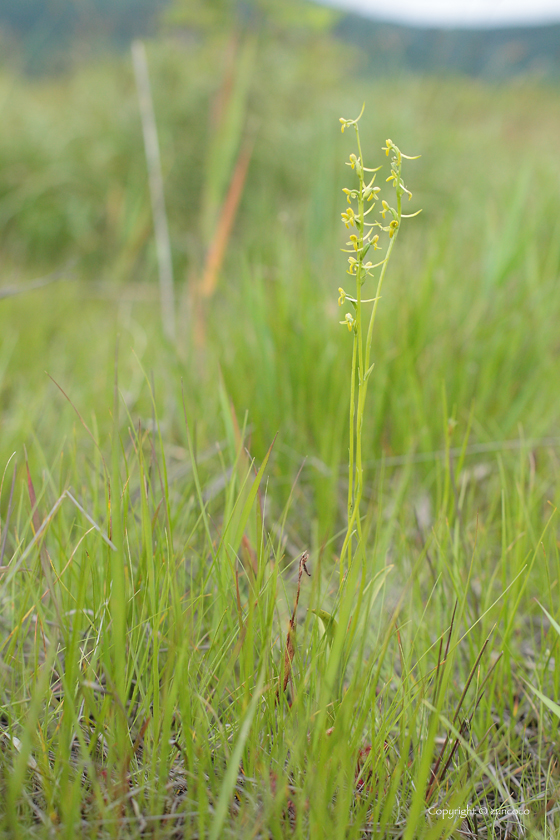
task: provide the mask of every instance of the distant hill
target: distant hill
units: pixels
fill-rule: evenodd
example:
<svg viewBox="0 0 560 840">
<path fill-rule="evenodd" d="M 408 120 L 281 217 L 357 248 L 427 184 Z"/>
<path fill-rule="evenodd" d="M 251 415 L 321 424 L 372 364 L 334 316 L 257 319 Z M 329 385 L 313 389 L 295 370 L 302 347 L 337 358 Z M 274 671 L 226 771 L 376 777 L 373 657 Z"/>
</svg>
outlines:
<svg viewBox="0 0 560 840">
<path fill-rule="evenodd" d="M 552 80 L 560 80 L 560 24 L 528 27 L 512 27 L 496 29 L 439 29 L 414 27 L 380 21 L 354 14 L 345 14 L 336 27 L 336 35 L 340 38 L 358 45 L 367 56 L 367 69 L 383 75 L 405 70 L 414 73 L 452 73 L 492 79 L 503 79 L 519 75 L 531 75 Z"/>
<path fill-rule="evenodd" d="M 491 79 L 502 79 L 528 74 L 549 80 L 560 81 L 560 25 L 490 29 L 426 29 L 380 21 L 354 14 L 340 14 L 334 29 L 335 36 L 360 47 L 365 57 L 365 72 L 386 75 L 400 72 L 461 74 Z M 104 48 L 115 49 L 127 48 L 132 38 L 157 32 L 162 11 L 173 4 L 173 0 L 16 0 L 0 0 L 0 57 L 24 70 L 39 73 L 65 67 L 70 57 L 85 59 L 92 57 Z M 246 0 L 227 0 L 250 14 L 251 4 Z"/>
</svg>

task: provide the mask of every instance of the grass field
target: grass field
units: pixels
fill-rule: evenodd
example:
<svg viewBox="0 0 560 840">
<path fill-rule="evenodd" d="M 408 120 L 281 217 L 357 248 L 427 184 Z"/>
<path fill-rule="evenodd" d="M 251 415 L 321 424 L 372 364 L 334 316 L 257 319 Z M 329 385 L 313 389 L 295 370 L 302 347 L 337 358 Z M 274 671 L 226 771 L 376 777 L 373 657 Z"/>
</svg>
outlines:
<svg viewBox="0 0 560 840">
<path fill-rule="evenodd" d="M 31 82 L 5 75 L 0 79 L 0 237 L 3 253 L 2 284 L 9 287 L 61 269 L 65 279 L 0 301 L 0 507 L 0 826 L 4 837 L 165 838 L 554 838 L 559 833 L 559 552 L 557 512 L 560 471 L 558 371 L 560 350 L 559 91 L 530 80 L 495 87 L 466 79 L 362 79 L 341 49 L 320 40 L 264 50 L 246 43 L 213 53 L 200 45 L 152 44 L 148 52 L 162 157 L 176 284 L 176 343 L 163 338 L 145 159 L 133 77 L 129 59 L 109 59 L 62 78 Z M 340 133 L 339 116 L 356 117 L 365 101 L 361 132 L 366 163 L 382 165 L 387 136 L 409 155 L 421 154 L 405 175 L 421 214 L 402 229 L 380 302 L 364 428 L 365 485 L 361 539 L 342 587 L 338 563 L 346 526 L 351 343 L 336 290 L 347 280 L 342 213 L 353 136 Z M 250 161 L 215 287 L 205 299 L 196 298 L 207 251 L 223 218 L 228 183 L 248 137 Z"/>
</svg>

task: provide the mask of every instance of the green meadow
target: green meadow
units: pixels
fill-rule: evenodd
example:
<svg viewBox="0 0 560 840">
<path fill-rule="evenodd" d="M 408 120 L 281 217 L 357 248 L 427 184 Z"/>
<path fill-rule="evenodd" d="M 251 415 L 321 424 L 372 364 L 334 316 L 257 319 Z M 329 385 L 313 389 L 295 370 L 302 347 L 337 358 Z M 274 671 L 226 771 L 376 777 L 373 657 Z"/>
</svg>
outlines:
<svg viewBox="0 0 560 840">
<path fill-rule="evenodd" d="M 0 829 L 6 838 L 426 838 L 555 838 L 559 831 L 559 642 L 560 340 L 559 89 L 530 78 L 496 84 L 458 77 L 367 76 L 360 52 L 310 29 L 254 39 L 163 37 L 146 44 L 173 258 L 176 336 L 170 340 L 162 325 L 157 256 L 138 98 L 130 55 L 106 56 L 50 78 L 0 74 L 0 240 L 2 252 L 0 330 Z M 383 166 L 375 181 L 387 192 L 387 137 L 409 156 L 404 177 L 420 215 L 403 223 L 378 303 L 363 429 L 364 488 L 351 562 L 339 562 L 346 534 L 352 346 L 338 287 L 351 291 L 343 223 L 355 132 L 340 132 L 339 117 L 356 118 L 365 102 L 359 133 L 367 167 Z"/>
</svg>

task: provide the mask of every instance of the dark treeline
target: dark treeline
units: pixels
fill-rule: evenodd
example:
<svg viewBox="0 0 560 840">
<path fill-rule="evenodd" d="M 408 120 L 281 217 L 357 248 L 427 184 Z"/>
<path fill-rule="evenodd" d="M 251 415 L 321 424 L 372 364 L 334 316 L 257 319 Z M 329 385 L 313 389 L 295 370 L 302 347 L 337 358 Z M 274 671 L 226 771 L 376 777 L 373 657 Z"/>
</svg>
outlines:
<svg viewBox="0 0 560 840">
<path fill-rule="evenodd" d="M 100 46 L 116 49 L 127 47 L 132 38 L 158 32 L 168 10 L 182 11 L 167 18 L 181 18 L 196 29 L 198 24 L 214 27 L 221 21 L 222 25 L 233 21 L 262 22 L 263 16 L 275 19 L 286 18 L 290 25 L 297 26 L 298 16 L 303 20 L 309 18 L 311 4 L 306 0 L 293 0 L 280 4 L 275 0 L 141 0 L 89 0 L 84 3 L 66 0 L 0 0 L 0 34 L 4 54 L 28 72 L 43 72 L 62 67 L 72 58 L 84 58 L 97 52 Z M 448 29 L 422 28 L 390 23 L 353 14 L 331 13 L 330 22 L 335 36 L 362 49 L 364 72 L 386 75 L 402 72 L 434 74 L 444 72 L 493 79 L 500 79 L 529 74 L 548 80 L 560 79 L 560 25 L 487 29 Z"/>
<path fill-rule="evenodd" d="M 560 24 L 554 25 L 489 29 L 441 29 L 412 27 L 382 22 L 351 14 L 344 16 L 337 25 L 336 32 L 339 37 L 359 45 L 365 54 L 367 70 L 386 75 L 401 70 L 415 73 L 437 73 L 446 72 L 493 79 L 529 74 L 548 79 L 560 79 Z"/>
<path fill-rule="evenodd" d="M 156 30 L 161 12 L 168 5 L 167 0 L 87 0 L 83 3 L 72 0 L 0 0 L 0 47 L 6 61 L 22 70 L 34 74 L 63 69 L 73 60 L 78 57 L 87 59 L 104 48 L 111 50 L 129 46 L 131 38 L 145 35 Z"/>
</svg>

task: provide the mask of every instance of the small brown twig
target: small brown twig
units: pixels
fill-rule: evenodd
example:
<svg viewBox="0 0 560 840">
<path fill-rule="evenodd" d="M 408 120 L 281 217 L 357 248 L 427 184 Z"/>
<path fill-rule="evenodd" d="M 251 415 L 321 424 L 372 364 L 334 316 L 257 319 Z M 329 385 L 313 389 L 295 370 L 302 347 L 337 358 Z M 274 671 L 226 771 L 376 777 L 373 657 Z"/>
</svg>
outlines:
<svg viewBox="0 0 560 840">
<path fill-rule="evenodd" d="M 299 565 L 297 589 L 292 614 L 289 623 L 286 639 L 286 644 L 284 658 L 283 678 L 279 681 L 279 685 L 276 694 L 276 699 L 279 700 L 281 691 L 280 686 L 282 684 L 282 692 L 285 692 L 288 683 L 291 679 L 292 662 L 295 655 L 295 649 L 294 640 L 297 620 L 296 615 L 300 594 L 302 577 L 304 572 L 311 577 L 306 565 L 309 555 L 309 551 L 304 551 L 300 557 L 299 561 Z"/>
</svg>

